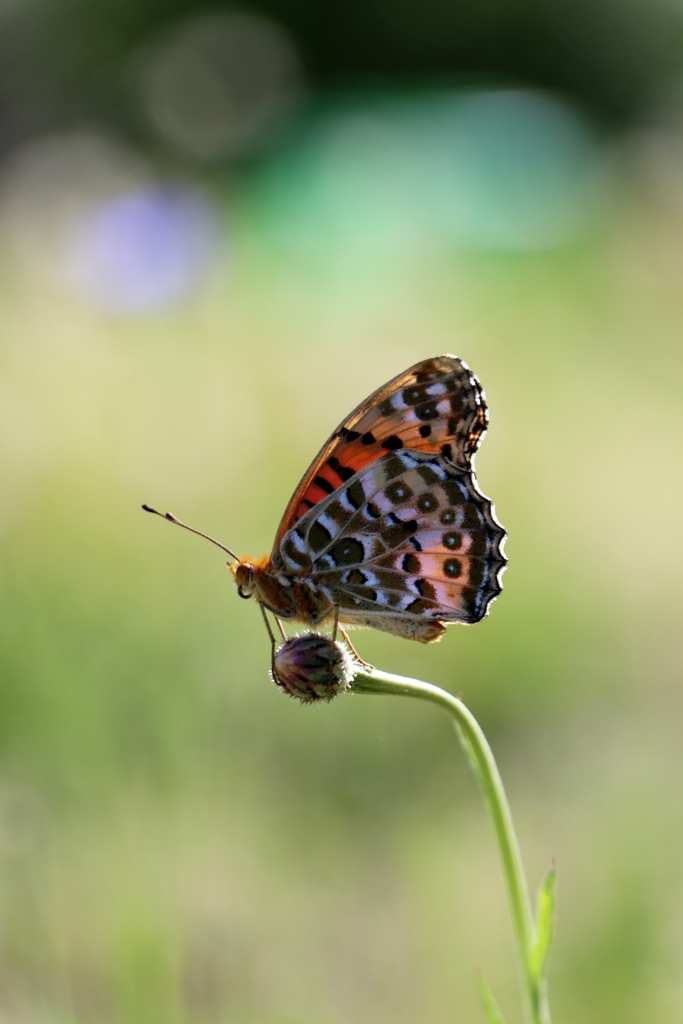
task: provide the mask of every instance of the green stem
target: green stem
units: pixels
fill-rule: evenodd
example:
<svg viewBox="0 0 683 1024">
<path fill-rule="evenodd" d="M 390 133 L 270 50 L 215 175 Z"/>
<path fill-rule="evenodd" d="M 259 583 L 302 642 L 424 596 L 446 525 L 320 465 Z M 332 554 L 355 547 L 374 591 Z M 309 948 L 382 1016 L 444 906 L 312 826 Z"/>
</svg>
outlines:
<svg viewBox="0 0 683 1024">
<path fill-rule="evenodd" d="M 510 905 L 520 971 L 520 979 L 528 1015 L 533 1024 L 549 1024 L 550 1019 L 544 987 L 538 984 L 532 962 L 534 943 L 534 922 L 521 855 L 505 790 L 492 751 L 480 726 L 470 711 L 460 700 L 436 686 L 420 681 L 386 673 L 373 668 L 357 672 L 352 684 L 352 690 L 357 693 L 405 695 L 424 699 L 440 705 L 452 715 L 460 732 L 461 739 L 473 765 L 491 816 L 499 848 Z"/>
</svg>

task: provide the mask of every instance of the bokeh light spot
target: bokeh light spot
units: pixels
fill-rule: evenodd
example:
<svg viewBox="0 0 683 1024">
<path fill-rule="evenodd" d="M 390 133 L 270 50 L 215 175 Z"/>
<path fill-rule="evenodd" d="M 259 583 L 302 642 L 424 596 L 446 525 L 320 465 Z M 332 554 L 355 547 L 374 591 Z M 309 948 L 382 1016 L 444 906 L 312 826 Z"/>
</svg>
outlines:
<svg viewBox="0 0 683 1024">
<path fill-rule="evenodd" d="M 584 229 L 594 206 L 594 191 L 599 178 L 595 146 L 585 122 L 575 110 L 550 95 L 530 90 L 487 90 L 456 95 L 434 106 L 432 117 L 425 120 L 425 138 L 432 157 L 427 169 L 433 181 L 428 193 L 455 239 L 471 246 L 505 250 L 545 249 L 570 243 Z"/>
<path fill-rule="evenodd" d="M 319 112 L 279 158 L 255 178 L 251 198 L 266 244 L 324 272 L 378 282 L 383 277 L 392 279 L 399 269 L 417 265 L 443 251 L 483 249 L 494 251 L 536 251 L 569 245 L 587 231 L 599 206 L 604 180 L 602 150 L 581 115 L 555 97 L 529 90 L 444 91 L 420 97 L 392 96 L 365 98 L 362 110 L 347 101 Z"/>
<path fill-rule="evenodd" d="M 302 77 L 296 50 L 286 31 L 270 19 L 247 13 L 203 14 L 177 25 L 137 56 L 134 66 L 144 108 L 157 133 L 179 150 L 201 159 L 226 158 L 248 151 L 263 141 L 265 133 L 272 134 L 300 92 Z"/>
<path fill-rule="evenodd" d="M 86 132 L 64 132 L 39 137 L 18 148 L 4 166 L 0 180 L 0 235 L 8 250 L 13 268 L 28 275 L 34 284 L 64 287 L 64 242 L 85 211 L 111 199 L 149 186 L 154 180 L 152 169 L 138 153 L 118 140 L 104 133 Z"/>
<path fill-rule="evenodd" d="M 66 245 L 66 272 L 71 284 L 86 302 L 103 311 L 123 314 L 152 310 L 181 299 L 201 280 L 215 246 L 217 232 L 212 209 L 204 197 L 190 189 L 151 187 L 107 200 L 84 214 L 81 221 L 74 226 Z"/>
</svg>

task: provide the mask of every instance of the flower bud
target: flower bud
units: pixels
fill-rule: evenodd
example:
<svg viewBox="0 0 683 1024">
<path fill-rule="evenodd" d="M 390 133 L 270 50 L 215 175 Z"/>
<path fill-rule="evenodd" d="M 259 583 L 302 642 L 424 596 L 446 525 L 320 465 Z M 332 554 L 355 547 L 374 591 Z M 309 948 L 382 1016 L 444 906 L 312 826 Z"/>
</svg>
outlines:
<svg viewBox="0 0 683 1024">
<path fill-rule="evenodd" d="M 347 689 L 353 676 L 353 660 L 345 646 L 326 635 L 308 632 L 290 638 L 275 652 L 272 676 L 275 683 L 285 692 L 304 703 L 310 703 L 320 700 L 329 701 Z"/>
</svg>

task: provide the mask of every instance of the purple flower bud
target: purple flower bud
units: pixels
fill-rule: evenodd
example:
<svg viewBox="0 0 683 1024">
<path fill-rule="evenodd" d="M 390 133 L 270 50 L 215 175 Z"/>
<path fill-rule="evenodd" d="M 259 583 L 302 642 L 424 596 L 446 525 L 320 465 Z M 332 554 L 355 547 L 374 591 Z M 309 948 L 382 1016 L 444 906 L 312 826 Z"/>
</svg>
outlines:
<svg viewBox="0 0 683 1024">
<path fill-rule="evenodd" d="M 345 646 L 326 635 L 308 632 L 287 639 L 275 654 L 272 674 L 275 683 L 285 692 L 304 703 L 310 703 L 321 700 L 329 701 L 347 689 L 354 674 L 353 660 Z"/>
</svg>

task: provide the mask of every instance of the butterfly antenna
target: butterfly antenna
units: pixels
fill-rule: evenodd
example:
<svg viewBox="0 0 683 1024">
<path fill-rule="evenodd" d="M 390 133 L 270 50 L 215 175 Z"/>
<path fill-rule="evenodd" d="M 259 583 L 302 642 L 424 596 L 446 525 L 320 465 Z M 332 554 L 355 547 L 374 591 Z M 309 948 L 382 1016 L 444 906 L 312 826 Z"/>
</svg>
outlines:
<svg viewBox="0 0 683 1024">
<path fill-rule="evenodd" d="M 147 504 L 143 504 L 142 509 L 148 512 L 159 516 L 209 541 L 220 548 L 237 561 L 239 561 L 239 557 L 230 549 L 225 545 L 208 535 L 191 527 L 180 520 L 170 512 L 162 513 Z"/>
</svg>

